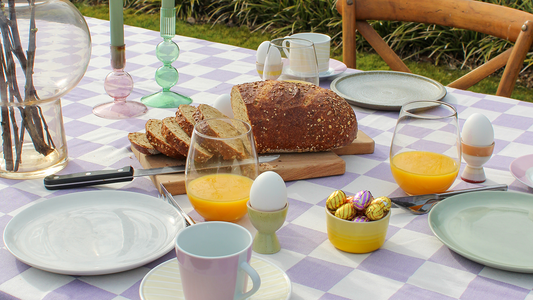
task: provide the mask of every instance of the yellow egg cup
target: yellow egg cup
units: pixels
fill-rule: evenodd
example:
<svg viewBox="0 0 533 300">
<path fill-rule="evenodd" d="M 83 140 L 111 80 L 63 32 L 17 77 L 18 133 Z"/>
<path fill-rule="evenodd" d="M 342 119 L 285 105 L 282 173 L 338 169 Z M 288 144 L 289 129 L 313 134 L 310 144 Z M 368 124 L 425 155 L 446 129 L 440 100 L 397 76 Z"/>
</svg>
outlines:
<svg viewBox="0 0 533 300">
<path fill-rule="evenodd" d="M 363 222 L 354 222 L 341 219 L 334 216 L 325 208 L 326 219 L 327 223 L 327 231 L 329 240 L 337 249 L 351 253 L 366 253 L 374 251 L 380 248 L 384 243 L 388 228 L 391 212 L 389 211 L 385 217 L 377 221 Z"/>
<path fill-rule="evenodd" d="M 253 251 L 262 254 L 273 254 L 279 252 L 281 248 L 276 232 L 283 224 L 286 218 L 289 205 L 288 203 L 283 209 L 271 212 L 265 211 L 260 211 L 253 208 L 248 200 L 247 207 L 249 217 L 252 224 L 258 231 L 255 236 L 252 247 Z"/>
</svg>

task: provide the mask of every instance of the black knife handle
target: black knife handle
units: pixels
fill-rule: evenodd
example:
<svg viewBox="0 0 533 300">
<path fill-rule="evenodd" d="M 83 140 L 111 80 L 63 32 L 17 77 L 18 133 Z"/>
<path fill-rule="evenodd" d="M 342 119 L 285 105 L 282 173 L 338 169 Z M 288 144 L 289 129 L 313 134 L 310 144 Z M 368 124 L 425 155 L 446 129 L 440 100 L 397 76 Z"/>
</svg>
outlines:
<svg viewBox="0 0 533 300">
<path fill-rule="evenodd" d="M 113 183 L 133 180 L 134 176 L 134 169 L 130 165 L 119 169 L 96 171 L 89 171 L 64 175 L 50 175 L 44 178 L 44 185 L 48 190 L 63 189 L 88 186 L 109 183 Z"/>
</svg>

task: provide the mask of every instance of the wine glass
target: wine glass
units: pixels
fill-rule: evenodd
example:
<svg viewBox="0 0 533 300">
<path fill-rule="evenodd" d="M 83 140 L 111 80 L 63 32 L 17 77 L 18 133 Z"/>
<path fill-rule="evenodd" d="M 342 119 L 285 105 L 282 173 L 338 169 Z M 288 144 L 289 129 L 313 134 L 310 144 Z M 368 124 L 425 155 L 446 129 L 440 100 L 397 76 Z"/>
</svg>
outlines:
<svg viewBox="0 0 533 300">
<path fill-rule="evenodd" d="M 456 109 L 452 105 L 439 101 L 415 101 L 404 104 L 401 109 L 392 140 L 390 151 L 390 163 L 392 175 L 397 183 L 407 194 L 414 195 L 445 192 L 453 183 L 458 175 L 461 159 L 461 147 L 457 113 Z"/>
<path fill-rule="evenodd" d="M 287 37 L 289 38 L 282 38 L 271 40 L 265 59 L 262 78 L 264 80 L 277 80 L 303 82 L 319 85 L 319 76 L 317 58 L 314 43 L 304 39 Z"/>
<path fill-rule="evenodd" d="M 191 139 L 190 146 L 186 162 L 185 181 L 187 195 L 194 209 L 207 221 L 227 221 L 234 222 L 246 215 L 251 185 L 259 173 L 258 160 L 250 124 L 240 120 L 228 118 L 214 118 L 201 121 L 195 125 Z"/>
</svg>

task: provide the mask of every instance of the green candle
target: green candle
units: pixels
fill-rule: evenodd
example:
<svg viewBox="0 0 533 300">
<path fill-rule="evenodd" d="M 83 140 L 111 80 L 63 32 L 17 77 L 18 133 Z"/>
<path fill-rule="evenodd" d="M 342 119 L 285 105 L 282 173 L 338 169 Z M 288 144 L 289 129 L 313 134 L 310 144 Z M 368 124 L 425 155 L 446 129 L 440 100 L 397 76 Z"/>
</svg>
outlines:
<svg viewBox="0 0 533 300">
<path fill-rule="evenodd" d="M 162 8 L 169 9 L 173 9 L 175 6 L 175 0 L 162 0 Z"/>
<path fill-rule="evenodd" d="M 124 39 L 123 16 L 123 0 L 109 0 L 110 27 L 111 46 L 124 46 Z"/>
</svg>

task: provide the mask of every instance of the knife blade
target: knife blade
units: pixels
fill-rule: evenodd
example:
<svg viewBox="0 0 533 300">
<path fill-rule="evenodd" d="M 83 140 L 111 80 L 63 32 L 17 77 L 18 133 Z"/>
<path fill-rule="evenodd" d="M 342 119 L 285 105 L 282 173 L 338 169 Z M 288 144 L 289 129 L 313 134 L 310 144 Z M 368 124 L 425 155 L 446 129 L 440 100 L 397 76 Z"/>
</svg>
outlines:
<svg viewBox="0 0 533 300">
<path fill-rule="evenodd" d="M 170 166 L 158 168 L 140 169 L 135 169 L 131 166 L 127 166 L 122 168 L 109 170 L 90 171 L 61 175 L 49 175 L 44 178 L 44 187 L 50 190 L 64 189 L 120 182 L 131 181 L 136 177 L 143 176 L 149 176 L 174 173 L 183 173 L 185 170 L 185 166 Z M 280 155 L 266 155 L 264 156 L 259 156 L 258 159 L 259 163 L 263 163 L 278 159 Z"/>
</svg>

